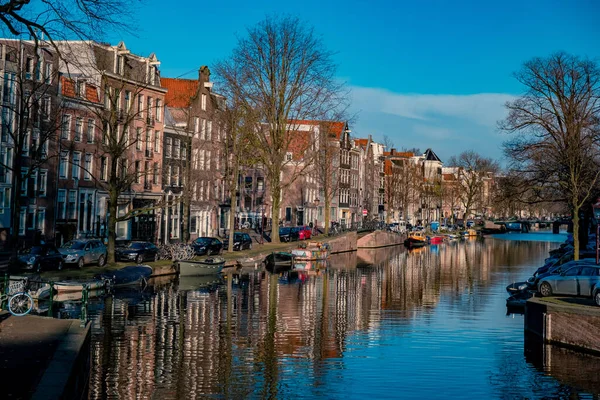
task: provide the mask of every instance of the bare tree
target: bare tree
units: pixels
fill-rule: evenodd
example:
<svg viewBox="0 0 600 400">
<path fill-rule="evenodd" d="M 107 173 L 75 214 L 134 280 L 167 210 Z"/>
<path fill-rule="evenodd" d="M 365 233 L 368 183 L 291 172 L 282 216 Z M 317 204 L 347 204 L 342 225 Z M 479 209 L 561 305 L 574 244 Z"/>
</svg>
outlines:
<svg viewBox="0 0 600 400">
<path fill-rule="evenodd" d="M 285 185 L 290 185 L 295 179 L 282 183 L 281 172 L 288 163 L 299 170 L 290 176 L 299 176 L 311 164 L 305 161 L 297 165 L 286 156 L 290 149 L 290 145 L 297 135 L 300 122 L 304 120 L 331 120 L 330 115 L 344 105 L 345 99 L 342 92 L 342 86 L 335 78 L 335 66 L 331 59 L 331 53 L 325 50 L 322 42 L 305 23 L 294 17 L 268 17 L 254 27 L 248 29 L 247 37 L 240 39 L 230 59 L 220 63 L 216 69 L 228 93 L 232 93 L 247 110 L 252 110 L 258 116 L 255 129 L 255 150 L 267 173 L 272 199 L 273 227 L 278 226 L 282 191 Z M 273 228 L 272 235 L 273 242 L 279 242 L 279 231 Z"/>
<path fill-rule="evenodd" d="M 506 104 L 509 111 L 507 118 L 499 124 L 501 128 L 510 133 L 519 133 L 517 137 L 505 143 L 505 152 L 511 161 L 511 169 L 524 178 L 524 185 L 552 187 L 551 192 L 561 192 L 572 211 L 574 247 L 575 258 L 579 258 L 579 236 L 580 212 L 592 199 L 600 174 L 599 134 L 600 130 L 600 70 L 596 62 L 564 53 L 558 53 L 546 58 L 535 58 L 525 63 L 521 70 L 514 75 L 525 88 L 525 93 L 517 99 Z"/>
<path fill-rule="evenodd" d="M 36 42 L 40 40 L 47 40 L 53 44 L 55 40 L 68 39 L 97 39 L 103 36 L 106 31 L 126 30 L 132 26 L 130 22 L 132 2 L 121 0 L 46 0 L 39 2 L 28 0 L 8 0 L 0 4 L 0 20 L 6 30 L 16 37 L 24 36 Z"/>
<path fill-rule="evenodd" d="M 340 164 L 340 142 L 335 140 L 335 134 L 332 133 L 334 127 L 332 122 L 322 122 L 319 128 L 318 145 L 316 148 L 316 153 L 314 159 L 314 170 L 321 197 L 323 198 L 324 204 L 323 213 L 324 211 L 324 230 L 325 234 L 329 234 L 330 224 L 330 212 L 333 199 L 339 194 L 340 184 L 339 168 Z"/>
<path fill-rule="evenodd" d="M 464 210 L 463 218 L 465 219 L 469 217 L 474 209 L 480 205 L 484 188 L 484 181 L 489 175 L 497 172 L 499 168 L 498 164 L 490 158 L 483 157 L 473 151 L 466 151 L 457 156 L 453 156 L 448 160 L 448 165 L 457 169 L 457 180 L 460 191 L 460 201 Z"/>
</svg>

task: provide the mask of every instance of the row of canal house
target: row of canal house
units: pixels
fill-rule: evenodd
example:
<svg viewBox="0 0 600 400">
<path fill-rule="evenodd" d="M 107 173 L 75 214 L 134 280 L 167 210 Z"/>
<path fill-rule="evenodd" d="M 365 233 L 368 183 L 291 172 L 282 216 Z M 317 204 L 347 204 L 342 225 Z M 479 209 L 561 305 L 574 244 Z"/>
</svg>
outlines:
<svg viewBox="0 0 600 400">
<path fill-rule="evenodd" d="M 2 124 L 0 151 L 0 231 L 10 232 L 11 210 L 19 212 L 19 236 L 29 241 L 39 234 L 60 244 L 71 237 L 106 237 L 110 196 L 109 187 L 117 183 L 122 189 L 117 201 L 117 216 L 124 219 L 117 226 L 117 238 L 167 242 L 207 235 L 223 235 L 228 228 L 228 217 L 232 209 L 222 175 L 222 132 L 216 116 L 226 100 L 214 91 L 208 67 L 200 68 L 197 80 L 160 77 L 160 62 L 154 54 L 147 57 L 132 54 L 123 42 L 115 46 L 92 42 L 57 42 L 62 58 L 58 57 L 53 47 L 43 43 L 36 49 L 32 42 L 5 39 L 0 41 L 1 49 Z M 311 144 L 313 150 L 332 147 L 327 177 L 330 181 L 330 221 L 347 225 L 368 220 L 384 220 L 386 213 L 385 184 L 385 160 L 391 155 L 370 137 L 363 139 L 353 138 L 346 122 L 292 121 L 295 137 L 286 158 L 282 181 L 290 181 L 283 188 L 280 218 L 284 225 L 325 224 L 325 197 L 323 175 L 306 145 Z M 238 199 L 232 210 L 236 215 L 236 225 L 258 226 L 271 220 L 271 201 L 266 178 L 260 166 L 240 171 Z M 429 161 L 440 162 L 432 151 L 423 155 L 412 155 L 412 160 L 426 166 Z M 416 209 L 407 213 L 416 216 Z"/>
</svg>

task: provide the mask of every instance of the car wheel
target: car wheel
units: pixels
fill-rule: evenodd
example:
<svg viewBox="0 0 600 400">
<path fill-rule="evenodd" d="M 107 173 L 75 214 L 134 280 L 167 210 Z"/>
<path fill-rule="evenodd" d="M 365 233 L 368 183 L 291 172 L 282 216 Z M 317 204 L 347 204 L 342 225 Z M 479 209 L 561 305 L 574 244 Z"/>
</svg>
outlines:
<svg viewBox="0 0 600 400">
<path fill-rule="evenodd" d="M 543 282 L 540 287 L 539 291 L 542 296 L 545 297 L 552 296 L 552 289 L 549 283 L 547 282 Z"/>
<path fill-rule="evenodd" d="M 57 266 L 57 268 L 60 272 L 62 270 L 64 265 L 63 266 L 63 262 L 62 260 L 60 261 L 59 262 Z"/>
<path fill-rule="evenodd" d="M 597 290 L 594 295 L 594 300 L 597 306 L 600 306 L 600 290 Z"/>
<path fill-rule="evenodd" d="M 154 260 L 155 262 L 159 260 L 159 258 L 160 258 L 158 253 L 156 253 L 154 257 Z"/>
<path fill-rule="evenodd" d="M 136 260 L 135 258 L 137 264 L 141 264 L 143 261 L 143 257 L 140 253 L 136 258 Z"/>
<path fill-rule="evenodd" d="M 99 267 L 103 267 L 106 261 L 105 256 L 103 255 L 101 255 L 98 260 L 98 265 Z"/>
<path fill-rule="evenodd" d="M 81 257 L 78 262 L 77 264 L 79 269 L 82 269 L 84 266 L 84 261 L 83 257 Z"/>
</svg>

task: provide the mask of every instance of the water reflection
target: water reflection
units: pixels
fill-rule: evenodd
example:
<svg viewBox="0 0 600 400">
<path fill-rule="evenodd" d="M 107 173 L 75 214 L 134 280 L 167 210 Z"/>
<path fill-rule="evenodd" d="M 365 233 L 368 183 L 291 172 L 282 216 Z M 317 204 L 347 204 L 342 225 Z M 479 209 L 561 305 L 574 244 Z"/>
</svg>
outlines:
<svg viewBox="0 0 600 400">
<path fill-rule="evenodd" d="M 114 293 L 96 302 L 93 311 L 93 344 L 90 398 L 197 398 L 210 395 L 220 398 L 286 398 L 309 397 L 345 398 L 384 397 L 431 398 L 451 397 L 474 398 L 497 397 L 553 397 L 579 381 L 545 377 L 554 370 L 539 368 L 523 356 L 523 317 L 505 317 L 505 287 L 508 282 L 528 275 L 557 244 L 541 242 L 514 242 L 489 239 L 460 241 L 408 252 L 401 247 L 349 253 L 333 256 L 325 269 L 319 268 L 289 272 L 280 276 L 258 271 L 242 276 L 231 274 L 222 279 L 188 279 L 155 281 L 141 293 Z M 595 385 L 580 389 L 592 393 L 600 393 Z M 528 389 L 535 382 L 539 390 Z"/>
</svg>

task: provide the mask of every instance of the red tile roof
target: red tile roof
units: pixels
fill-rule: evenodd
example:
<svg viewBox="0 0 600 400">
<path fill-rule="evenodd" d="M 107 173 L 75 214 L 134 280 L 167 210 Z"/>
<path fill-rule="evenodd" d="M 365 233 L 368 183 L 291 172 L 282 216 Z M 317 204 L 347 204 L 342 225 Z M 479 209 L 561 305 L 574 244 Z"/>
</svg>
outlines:
<svg viewBox="0 0 600 400">
<path fill-rule="evenodd" d="M 445 181 L 452 181 L 456 180 L 454 174 L 450 174 L 452 173 L 448 174 L 442 174 L 444 182 Z"/>
<path fill-rule="evenodd" d="M 197 80 L 170 78 L 161 77 L 161 86 L 168 90 L 165 96 L 165 105 L 168 107 L 172 107 L 185 108 L 190 106 L 191 101 L 197 94 L 199 87 L 199 81 Z"/>
<path fill-rule="evenodd" d="M 76 97 L 75 86 L 75 82 L 74 80 L 64 76 L 61 76 L 61 80 L 62 94 L 63 96 L 75 98 Z M 85 97 L 87 101 L 98 103 L 99 99 L 97 88 L 89 83 L 85 85 Z"/>
<path fill-rule="evenodd" d="M 367 146 L 368 142 L 368 139 L 354 139 L 355 145 L 363 147 Z"/>
<path fill-rule="evenodd" d="M 303 157 L 310 147 L 311 141 L 312 133 L 307 131 L 297 131 L 292 133 L 293 134 L 288 147 L 288 151 L 292 153 L 293 161 L 299 161 L 303 159 Z"/>
</svg>

